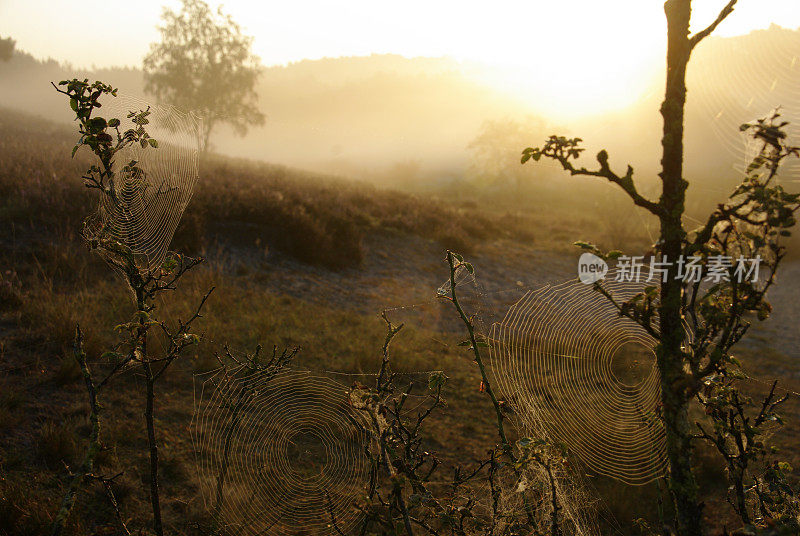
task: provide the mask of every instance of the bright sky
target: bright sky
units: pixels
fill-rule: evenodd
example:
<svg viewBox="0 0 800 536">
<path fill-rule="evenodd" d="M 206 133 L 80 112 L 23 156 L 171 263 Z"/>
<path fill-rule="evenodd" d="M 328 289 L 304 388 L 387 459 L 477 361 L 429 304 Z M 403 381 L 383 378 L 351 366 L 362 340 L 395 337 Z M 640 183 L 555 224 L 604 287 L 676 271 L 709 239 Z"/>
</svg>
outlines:
<svg viewBox="0 0 800 536">
<path fill-rule="evenodd" d="M 339 0 L 313 0 L 267 1 L 226 0 L 223 7 L 255 38 L 254 49 L 266 66 L 311 58 L 392 53 L 408 56 L 451 56 L 460 60 L 485 63 L 500 68 L 494 82 L 522 92 L 534 90 L 539 98 L 592 93 L 594 97 L 585 106 L 610 108 L 630 101 L 631 93 L 646 85 L 645 79 L 664 65 L 665 25 L 662 0 L 575 0 L 568 2 L 537 0 L 452 1 L 448 0 Z M 157 40 L 162 3 L 152 1 L 82 0 L 78 3 L 41 0 L 0 0 L 0 36 L 13 36 L 19 48 L 41 58 L 52 57 L 78 67 L 140 64 L 150 42 Z M 800 7 L 797 0 L 740 0 L 735 12 L 720 27 L 715 35 L 738 35 L 775 23 L 787 28 L 800 28 Z M 694 29 L 702 28 L 714 19 L 726 0 L 694 0 Z M 180 2 L 171 0 L 162 4 L 177 9 Z"/>
</svg>

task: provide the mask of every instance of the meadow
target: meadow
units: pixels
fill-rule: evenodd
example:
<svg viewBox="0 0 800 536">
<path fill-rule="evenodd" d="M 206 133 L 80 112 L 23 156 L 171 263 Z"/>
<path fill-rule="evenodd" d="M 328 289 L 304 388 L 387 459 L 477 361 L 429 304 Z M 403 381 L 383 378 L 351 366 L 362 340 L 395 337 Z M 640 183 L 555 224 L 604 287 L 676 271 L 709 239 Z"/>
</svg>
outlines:
<svg viewBox="0 0 800 536">
<path fill-rule="evenodd" d="M 570 242 L 587 238 L 603 245 L 645 250 L 649 241 L 635 214 L 621 213 L 612 199 L 598 204 L 595 186 L 535 190 L 524 195 L 490 193 L 457 184 L 426 192 L 383 189 L 366 183 L 214 154 L 202 157 L 200 182 L 173 241 L 173 248 L 208 260 L 158 306 L 171 315 L 185 315 L 208 288 L 217 286 L 201 321 L 202 340 L 197 349 L 171 369 L 160 387 L 159 410 L 166 524 L 172 532 L 194 533 L 207 514 L 197 496 L 198 485 L 187 428 L 193 417 L 194 376 L 217 366 L 212 354 L 226 344 L 245 352 L 256 346 L 300 347 L 296 367 L 349 374 L 344 383 L 377 371 L 384 328 L 379 316 L 381 309 L 429 301 L 448 274 L 442 259 L 447 248 L 465 253 L 494 288 L 504 288 L 523 278 L 531 284 L 574 270 Z M 74 467 L 83 452 L 88 406 L 80 372 L 71 354 L 76 323 L 86 332 L 86 354 L 96 359 L 116 338 L 112 327 L 131 316 L 130 296 L 123 284 L 80 238 L 81 223 L 96 203 L 79 179 L 89 160 L 86 155 L 69 156 L 75 135 L 70 128 L 7 109 L 0 114 L 0 321 L 0 535 L 45 534 L 63 493 L 68 467 Z M 457 322 L 447 329 L 411 322 L 394 347 L 394 368 L 424 385 L 425 371 L 444 370 L 450 377 L 447 408 L 434 422 L 429 445 L 445 460 L 477 460 L 494 441 L 491 409 L 479 387 L 480 377 L 468 354 L 454 344 L 461 338 Z M 138 374 L 128 374 L 104 400 L 104 445 L 97 470 L 125 469 L 115 492 L 132 530 L 147 526 L 146 453 Z M 636 518 L 657 519 L 659 486 L 631 488 L 597 476 L 590 484 L 598 497 L 604 533 L 637 534 Z M 76 535 L 113 533 L 114 516 L 100 488 L 92 488 L 73 512 L 69 527 Z M 724 499 L 724 476 L 709 452 L 701 451 L 698 460 L 707 506 L 706 515 L 720 528 L 732 517 Z M 785 347 L 768 350 L 769 332 L 757 332 L 762 338 L 746 350 L 760 371 L 789 366 Z M 778 439 L 795 462 L 800 458 L 792 434 Z M 790 406 L 789 428 L 797 430 L 798 407 Z"/>
</svg>

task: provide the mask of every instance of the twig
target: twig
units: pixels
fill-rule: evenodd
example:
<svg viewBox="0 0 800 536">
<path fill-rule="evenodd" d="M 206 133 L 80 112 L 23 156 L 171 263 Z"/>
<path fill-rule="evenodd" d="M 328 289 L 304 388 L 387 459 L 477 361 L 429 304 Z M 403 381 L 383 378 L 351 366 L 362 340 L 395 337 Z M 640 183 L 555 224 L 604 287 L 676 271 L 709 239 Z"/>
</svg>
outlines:
<svg viewBox="0 0 800 536">
<path fill-rule="evenodd" d="M 86 476 L 92 473 L 96 457 L 100 450 L 100 423 L 99 419 L 100 409 L 97 392 L 93 382 L 91 372 L 86 361 L 86 356 L 83 344 L 83 334 L 79 325 L 76 325 L 76 333 L 74 343 L 74 356 L 80 367 L 89 396 L 90 408 L 90 413 L 89 417 L 91 428 L 88 440 L 89 444 L 79 473 L 73 475 L 66 493 L 62 501 L 61 506 L 54 520 L 51 532 L 52 536 L 59 536 L 62 532 L 67 519 L 74 505 L 77 494 Z"/>
<path fill-rule="evenodd" d="M 496 419 L 496 424 L 501 441 L 502 447 L 506 456 L 510 459 L 512 463 L 516 463 L 516 459 L 513 453 L 513 450 L 507 438 L 503 424 L 504 418 L 500 404 L 494 393 L 487 375 L 484 363 L 478 347 L 478 343 L 475 335 L 474 326 L 465 313 L 458 300 L 456 288 L 455 276 L 457 268 L 463 265 L 462 261 L 456 261 L 453 252 L 447 250 L 447 260 L 450 270 L 451 300 L 468 332 L 470 344 L 481 374 L 482 381 L 484 385 L 485 391 L 490 398 L 495 411 Z"/>
<path fill-rule="evenodd" d="M 87 475 L 89 477 L 99 481 L 103 487 L 110 502 L 115 512 L 120 527 L 125 534 L 129 536 L 131 534 L 123 518 L 115 495 L 111 486 L 115 479 L 122 475 L 124 473 L 120 472 L 109 478 L 104 477 L 100 475 Z"/>
<path fill-rule="evenodd" d="M 692 36 L 689 40 L 690 48 L 693 48 L 701 41 L 715 30 L 721 22 L 725 20 L 734 10 L 737 0 L 730 0 L 726 6 L 721 11 L 715 21 L 703 30 Z"/>
</svg>

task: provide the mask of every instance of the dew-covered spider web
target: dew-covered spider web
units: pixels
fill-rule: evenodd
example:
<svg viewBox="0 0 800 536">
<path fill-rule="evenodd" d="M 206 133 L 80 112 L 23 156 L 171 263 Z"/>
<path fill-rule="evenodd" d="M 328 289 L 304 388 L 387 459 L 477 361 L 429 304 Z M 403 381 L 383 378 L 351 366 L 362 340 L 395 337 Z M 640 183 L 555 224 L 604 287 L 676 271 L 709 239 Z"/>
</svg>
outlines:
<svg viewBox="0 0 800 536">
<path fill-rule="evenodd" d="M 180 219 L 192 195 L 199 173 L 199 145 L 202 121 L 192 113 L 184 113 L 170 106 L 154 105 L 133 96 L 120 94 L 116 96 L 104 95 L 101 100 L 102 107 L 94 113 L 109 120 L 115 118 L 120 120 L 119 133 L 124 135 L 126 131 L 143 127 L 157 146 L 146 142 L 129 144 L 117 152 L 113 164 L 114 176 L 107 186 L 107 191 L 101 193 L 98 211 L 87 223 L 87 239 L 110 239 L 130 249 L 140 272 L 147 272 L 157 269 L 163 262 Z M 135 124 L 136 114 L 148 112 L 144 118 L 145 124 Z M 115 129 L 109 126 L 108 130 L 116 140 Z M 129 167 L 135 161 L 135 168 Z"/>
<path fill-rule="evenodd" d="M 654 357 L 655 339 L 635 322 L 619 315 L 615 305 L 591 286 L 575 280 L 526 292 L 508 311 L 502 321 L 493 324 L 487 334 L 495 383 L 503 396 L 524 413 L 535 412 L 552 438 L 564 444 L 592 471 L 631 484 L 645 484 L 664 475 L 666 461 L 663 425 L 655 413 L 660 399 L 659 376 Z M 616 282 L 612 279 L 603 282 L 603 287 L 620 303 L 644 289 L 641 283 Z"/>
<path fill-rule="evenodd" d="M 547 490 L 556 494 L 560 510 L 558 514 L 562 527 L 562 534 L 570 534 L 576 536 L 589 536 L 603 534 L 597 522 L 602 517 L 608 528 L 617 532 L 618 525 L 614 519 L 610 518 L 590 491 L 585 478 L 578 472 L 571 470 L 570 464 L 552 463 L 546 468 L 541 465 L 531 464 L 526 465 L 517 485 L 512 493 L 505 492 L 502 498 L 506 503 L 506 508 L 525 510 L 527 506 L 522 503 L 521 488 Z M 545 440 L 553 444 L 553 439 L 541 420 L 541 412 L 532 407 L 526 407 L 520 404 L 517 408 L 517 418 L 514 424 L 520 437 Z M 533 508 L 540 527 L 549 527 L 549 523 L 552 518 L 553 507 L 549 494 L 545 494 L 543 499 L 535 502 L 528 499 L 527 510 Z M 550 452 L 553 454 L 557 447 L 553 445 Z"/>
<path fill-rule="evenodd" d="M 767 117 L 777 108 L 788 124 L 785 128 L 791 146 L 800 144 L 800 36 L 796 31 L 772 27 L 768 32 L 763 30 L 754 32 L 748 36 L 721 39 L 712 37 L 705 40 L 698 46 L 688 70 L 688 85 L 693 89 L 689 98 L 697 101 L 702 124 L 695 126 L 690 119 L 688 129 L 689 134 L 696 128 L 711 128 L 719 141 L 734 158 L 739 171 L 748 165 L 760 149 L 760 143 L 756 143 L 751 136 L 740 133 L 739 126 L 757 119 Z M 800 181 L 800 162 L 796 159 L 788 159 L 782 166 L 779 178 L 786 181 Z M 699 63 L 703 70 L 696 69 Z"/>
<path fill-rule="evenodd" d="M 362 414 L 348 404 L 347 386 L 322 375 L 285 369 L 274 376 L 241 368 L 229 370 L 222 369 L 201 377 L 192 428 L 199 479 L 205 505 L 214 515 L 225 533 L 233 535 L 326 534 L 348 533 L 359 521 L 360 515 L 354 504 L 355 500 L 364 497 L 369 480 L 370 466 L 367 451 L 369 440 Z"/>
<path fill-rule="evenodd" d="M 620 316 L 616 307 L 591 285 L 575 279 L 564 282 L 555 274 L 546 275 L 549 284 L 527 285 L 520 281 L 512 287 L 502 287 L 490 281 L 478 283 L 473 274 L 459 267 L 455 275 L 459 301 L 479 336 L 485 338 L 488 346 L 482 349 L 494 390 L 503 403 L 513 410 L 511 417 L 521 437 L 534 428 L 553 443 L 564 445 L 572 457 L 584 466 L 587 474 L 602 475 L 632 485 L 644 485 L 663 476 L 666 468 L 665 440 L 662 422 L 656 412 L 660 399 L 660 379 L 655 360 L 655 338 L 636 322 Z M 465 329 L 453 307 L 451 283 L 449 279 L 436 290 L 437 301 L 393 308 L 389 318 L 434 328 L 438 345 L 451 346 L 465 338 Z M 616 281 L 617 272 L 612 269 L 601 284 L 619 304 L 656 283 Z"/>
</svg>

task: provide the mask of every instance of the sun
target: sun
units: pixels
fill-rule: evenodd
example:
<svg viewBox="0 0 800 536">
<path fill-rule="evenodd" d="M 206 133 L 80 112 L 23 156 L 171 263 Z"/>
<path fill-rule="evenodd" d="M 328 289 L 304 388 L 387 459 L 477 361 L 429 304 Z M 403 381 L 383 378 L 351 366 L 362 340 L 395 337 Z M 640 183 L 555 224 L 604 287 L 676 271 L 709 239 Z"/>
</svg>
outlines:
<svg viewBox="0 0 800 536">
<path fill-rule="evenodd" d="M 613 10 L 604 3 L 580 3 L 580 9 L 570 17 L 569 7 L 562 4 L 530 10 L 520 28 L 498 27 L 480 52 L 474 50 L 474 56 L 486 66 L 484 81 L 530 103 L 533 107 L 550 116 L 555 109 L 563 119 L 595 115 L 626 107 L 650 88 L 653 77 L 663 70 L 665 44 L 664 17 L 658 2 L 636 2 L 623 9 L 618 2 Z"/>
<path fill-rule="evenodd" d="M 482 81 L 526 102 L 544 116 L 553 116 L 554 110 L 565 121 L 624 109 L 647 95 L 663 76 L 666 58 L 666 21 L 661 0 L 610 0 L 603 2 L 574 0 L 570 2 L 504 1 L 489 14 L 484 15 L 482 24 L 461 31 L 458 27 L 447 28 L 455 44 L 454 55 L 463 60 L 479 62 L 483 67 L 480 76 Z M 741 35 L 759 28 L 767 28 L 777 16 L 785 27 L 800 24 L 800 13 L 794 0 L 773 0 L 769 10 L 760 9 L 756 3 L 742 5 L 714 32 L 717 37 Z M 706 27 L 715 19 L 725 2 L 718 0 L 694 0 L 691 31 L 696 32 Z M 471 18 L 480 14 L 467 13 Z"/>
</svg>

